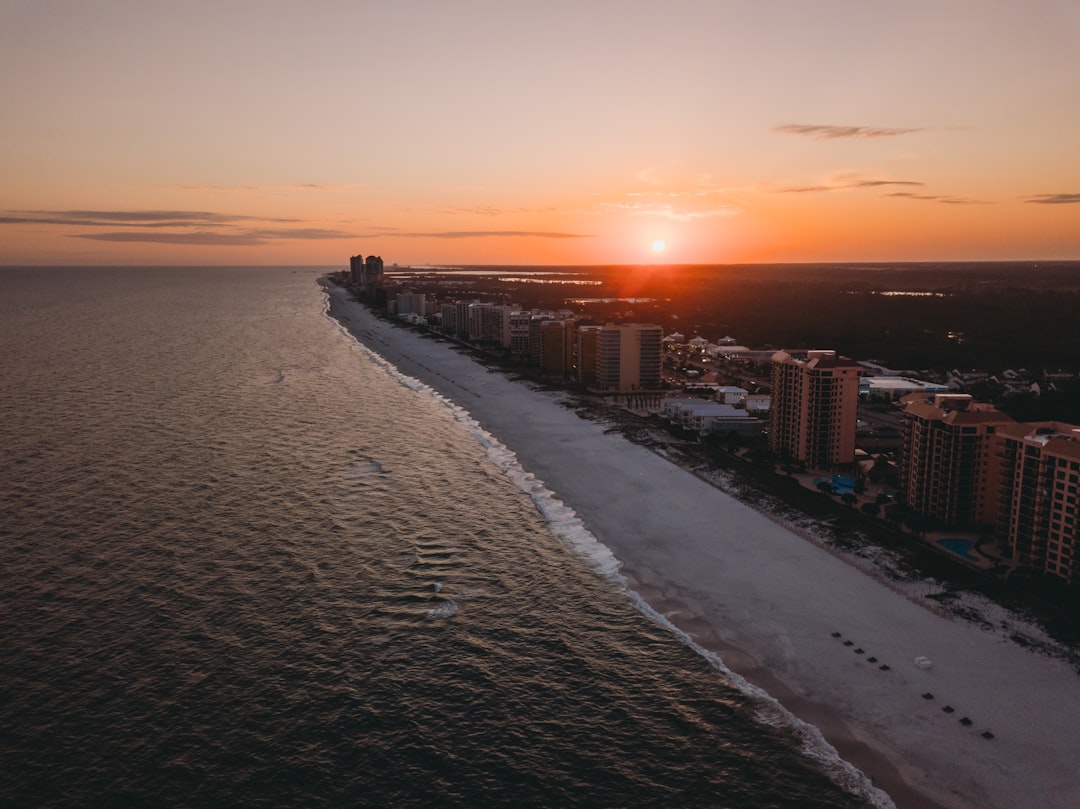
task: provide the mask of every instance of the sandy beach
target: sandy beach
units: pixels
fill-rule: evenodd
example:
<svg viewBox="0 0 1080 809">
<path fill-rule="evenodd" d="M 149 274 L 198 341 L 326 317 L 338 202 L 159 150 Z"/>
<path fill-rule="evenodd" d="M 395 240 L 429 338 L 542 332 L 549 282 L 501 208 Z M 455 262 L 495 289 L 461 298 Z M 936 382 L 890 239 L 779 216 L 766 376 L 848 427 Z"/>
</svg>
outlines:
<svg viewBox="0 0 1080 809">
<path fill-rule="evenodd" d="M 1017 809 L 1080 806 L 1080 675 L 1067 663 L 1017 645 L 1002 632 L 948 617 L 898 593 L 676 465 L 560 405 L 561 394 L 536 391 L 484 367 L 459 350 L 376 318 L 338 287 L 327 284 L 332 312 L 364 345 L 462 407 L 515 454 L 522 467 L 537 476 L 584 521 L 585 527 L 613 552 L 633 590 L 704 649 L 717 653 L 729 669 L 768 693 L 799 719 L 817 728 L 842 757 L 862 771 L 902 809 L 939 806 L 960 809 Z"/>
</svg>

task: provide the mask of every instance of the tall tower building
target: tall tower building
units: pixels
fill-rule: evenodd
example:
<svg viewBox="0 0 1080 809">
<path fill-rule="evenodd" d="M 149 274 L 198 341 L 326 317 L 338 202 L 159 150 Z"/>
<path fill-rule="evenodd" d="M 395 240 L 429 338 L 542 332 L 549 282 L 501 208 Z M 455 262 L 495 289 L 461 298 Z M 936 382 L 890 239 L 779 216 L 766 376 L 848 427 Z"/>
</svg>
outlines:
<svg viewBox="0 0 1080 809">
<path fill-rule="evenodd" d="M 589 331 L 584 330 L 579 343 L 579 380 L 599 390 L 607 392 L 626 392 L 646 390 L 657 390 L 661 387 L 662 327 L 649 324 L 609 324 Z"/>
<path fill-rule="evenodd" d="M 351 283 L 358 286 L 361 284 L 364 270 L 364 257 L 360 255 L 350 257 L 350 279 Z"/>
<path fill-rule="evenodd" d="M 1054 422 L 1005 425 L 997 431 L 993 440 L 998 482 L 995 536 L 1009 546 L 1018 562 L 1073 583 L 1080 583 L 1080 437 L 1080 427 Z"/>
<path fill-rule="evenodd" d="M 854 460 L 857 417 L 859 365 L 848 358 L 838 357 L 834 351 L 815 350 L 806 352 L 780 351 L 772 356 L 772 399 L 769 435 L 770 449 L 782 457 L 789 457 L 802 462 L 813 469 L 830 469 L 852 464 Z"/>
<path fill-rule="evenodd" d="M 383 285 L 384 281 L 384 267 L 382 257 L 371 255 L 365 260 L 361 274 L 361 289 L 363 294 L 369 298 L 375 298 L 375 289 Z"/>
<path fill-rule="evenodd" d="M 1010 417 L 987 404 L 975 403 L 969 394 L 936 394 L 930 397 L 913 394 L 904 399 L 905 406 L 900 464 L 900 479 L 906 505 L 918 514 L 955 527 L 987 526 L 995 520 L 995 496 L 994 469 L 991 463 L 993 437 L 996 430 L 1014 423 Z"/>
<path fill-rule="evenodd" d="M 543 374 L 564 378 L 570 375 L 573 363 L 573 348 L 575 328 L 574 320 L 541 320 L 540 327 L 540 369 Z"/>
</svg>

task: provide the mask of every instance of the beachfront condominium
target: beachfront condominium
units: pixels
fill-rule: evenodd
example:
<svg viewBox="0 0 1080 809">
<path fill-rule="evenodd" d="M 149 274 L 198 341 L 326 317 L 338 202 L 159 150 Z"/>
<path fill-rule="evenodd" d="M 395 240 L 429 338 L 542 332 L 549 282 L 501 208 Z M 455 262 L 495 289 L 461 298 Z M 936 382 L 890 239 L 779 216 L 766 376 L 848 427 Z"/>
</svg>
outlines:
<svg viewBox="0 0 1080 809">
<path fill-rule="evenodd" d="M 583 327 L 578 330 L 578 380 L 593 389 L 605 393 L 657 390 L 661 387 L 662 327 L 649 324 L 608 324 L 603 326 Z"/>
<path fill-rule="evenodd" d="M 903 398 L 904 410 L 899 476 L 905 503 L 916 514 L 952 527 L 990 526 L 995 520 L 995 468 L 992 462 L 992 439 L 997 430 L 1014 422 L 1011 418 L 987 404 L 974 402 L 969 394 L 937 394 L 929 395 L 913 394 Z"/>
<path fill-rule="evenodd" d="M 548 319 L 540 322 L 538 327 L 540 355 L 539 365 L 541 373 L 547 376 L 565 378 L 571 375 L 573 366 L 573 356 L 575 321 Z"/>
<path fill-rule="evenodd" d="M 1080 583 L 1080 549 L 1078 545 L 1078 526 L 1080 506 L 1080 426 L 1055 422 L 1005 425 L 994 435 L 994 461 L 998 470 L 996 538 L 1009 547 L 1016 562 L 1073 583 Z"/>
<path fill-rule="evenodd" d="M 371 299 L 375 299 L 375 289 L 384 283 L 384 265 L 381 257 L 372 255 L 365 259 L 362 255 L 350 256 L 350 280 L 358 289 L 362 296 Z"/>
<path fill-rule="evenodd" d="M 858 397 L 858 381 L 861 368 L 857 363 L 830 350 L 780 351 L 772 355 L 772 401 L 770 417 L 769 438 L 771 450 L 782 458 L 796 460 L 813 469 L 830 470 L 846 467 L 854 463 Z"/>
</svg>

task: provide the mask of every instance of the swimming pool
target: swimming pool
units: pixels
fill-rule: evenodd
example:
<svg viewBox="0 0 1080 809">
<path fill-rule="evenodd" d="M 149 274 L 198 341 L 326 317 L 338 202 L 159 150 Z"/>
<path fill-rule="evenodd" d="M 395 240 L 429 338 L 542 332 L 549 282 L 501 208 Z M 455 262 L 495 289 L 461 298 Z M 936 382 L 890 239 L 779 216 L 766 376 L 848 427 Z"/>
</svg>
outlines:
<svg viewBox="0 0 1080 809">
<path fill-rule="evenodd" d="M 972 554 L 971 551 L 975 546 L 975 542 L 969 539 L 951 538 L 937 540 L 937 543 L 952 553 L 961 557 L 969 561 L 979 561 L 980 557 Z"/>
</svg>

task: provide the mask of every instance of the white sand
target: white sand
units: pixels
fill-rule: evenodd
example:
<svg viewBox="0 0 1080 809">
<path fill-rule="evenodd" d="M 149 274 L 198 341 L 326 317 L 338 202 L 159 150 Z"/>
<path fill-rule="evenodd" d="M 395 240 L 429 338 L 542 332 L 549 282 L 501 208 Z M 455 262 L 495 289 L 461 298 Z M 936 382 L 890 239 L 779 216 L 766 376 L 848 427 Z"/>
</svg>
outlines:
<svg viewBox="0 0 1080 809">
<path fill-rule="evenodd" d="M 1069 664 L 1022 649 L 998 633 L 942 617 L 899 594 L 673 464 L 559 405 L 559 395 L 539 393 L 487 370 L 459 351 L 378 319 L 330 285 L 332 310 L 366 346 L 466 409 L 583 519 L 587 528 L 617 556 L 638 593 L 704 647 L 718 652 L 729 667 L 772 694 L 800 718 L 817 726 L 842 755 L 865 772 L 903 808 L 934 806 L 1019 809 L 1080 806 L 1080 677 Z M 921 669 L 913 661 L 922 655 L 932 660 L 933 668 Z"/>
</svg>

